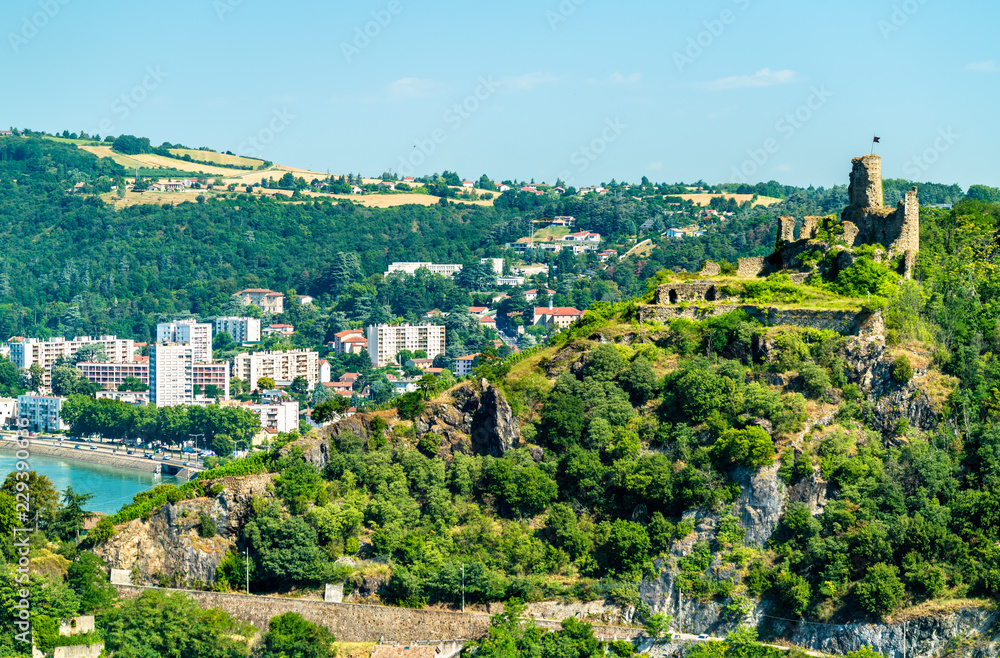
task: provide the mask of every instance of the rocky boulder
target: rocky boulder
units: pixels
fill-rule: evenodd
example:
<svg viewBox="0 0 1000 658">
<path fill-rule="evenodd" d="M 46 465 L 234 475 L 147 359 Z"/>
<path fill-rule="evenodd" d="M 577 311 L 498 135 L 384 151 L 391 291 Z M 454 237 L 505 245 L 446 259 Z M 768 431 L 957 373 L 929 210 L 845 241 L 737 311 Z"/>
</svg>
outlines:
<svg viewBox="0 0 1000 658">
<path fill-rule="evenodd" d="M 429 404 L 421 415 L 414 422 L 418 440 L 429 433 L 442 437 L 443 451 L 501 456 L 520 442 L 520 428 L 509 404 L 498 389 L 484 379 L 477 383 L 466 382 L 451 390 L 447 401 Z"/>
</svg>

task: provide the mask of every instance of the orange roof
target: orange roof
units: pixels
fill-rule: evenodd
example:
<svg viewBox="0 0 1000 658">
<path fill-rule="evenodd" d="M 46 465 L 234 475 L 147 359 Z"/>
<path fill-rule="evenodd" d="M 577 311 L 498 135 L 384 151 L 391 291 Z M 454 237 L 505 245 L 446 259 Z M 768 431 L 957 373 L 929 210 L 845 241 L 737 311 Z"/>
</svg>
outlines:
<svg viewBox="0 0 1000 658">
<path fill-rule="evenodd" d="M 359 329 L 351 329 L 353 330 L 348 330 L 336 333 L 335 336 L 342 338 L 353 335 L 363 335 L 363 330 Z"/>
<path fill-rule="evenodd" d="M 544 307 L 536 307 L 534 310 L 535 315 L 567 316 L 580 316 L 584 315 L 584 312 L 571 307 L 555 307 L 551 309 Z"/>
</svg>

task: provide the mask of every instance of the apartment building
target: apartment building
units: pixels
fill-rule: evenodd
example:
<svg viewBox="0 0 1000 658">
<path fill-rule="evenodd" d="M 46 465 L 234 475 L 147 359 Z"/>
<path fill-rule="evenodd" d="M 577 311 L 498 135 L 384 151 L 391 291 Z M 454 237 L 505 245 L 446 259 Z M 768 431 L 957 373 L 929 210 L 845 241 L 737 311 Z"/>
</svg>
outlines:
<svg viewBox="0 0 1000 658">
<path fill-rule="evenodd" d="M 215 399 L 207 393 L 209 386 L 216 386 L 221 393 L 221 399 L 230 399 L 230 366 L 229 362 L 199 363 L 195 362 L 192 369 L 192 380 L 195 390 L 200 391 L 200 395 L 210 399 Z"/>
<path fill-rule="evenodd" d="M 256 382 L 263 377 L 272 378 L 277 385 L 290 385 L 295 378 L 301 376 L 306 378 L 312 388 L 319 380 L 318 352 L 305 350 L 292 350 L 288 351 L 271 351 L 239 354 L 235 357 L 232 376 L 249 381 L 252 388 L 256 388 Z"/>
<path fill-rule="evenodd" d="M 19 368 L 29 369 L 34 363 L 40 365 L 44 372 L 43 383 L 46 387 L 51 384 L 50 371 L 52 366 L 58 358 L 72 359 L 80 348 L 87 345 L 100 344 L 104 346 L 108 361 L 129 361 L 134 357 L 135 344 L 132 339 L 120 339 L 112 335 L 93 338 L 89 336 L 81 336 L 68 340 L 62 336 L 46 340 L 19 337 L 9 343 L 11 361 Z"/>
<path fill-rule="evenodd" d="M 273 433 L 289 433 L 299 429 L 299 405 L 297 401 L 283 400 L 285 401 L 262 404 L 243 403 L 241 407 L 252 411 L 259 416 L 262 430 L 269 430 Z"/>
<path fill-rule="evenodd" d="M 18 395 L 17 402 L 17 411 L 19 428 L 34 432 L 51 432 L 68 430 L 69 426 L 60 418 L 62 404 L 67 398 L 49 396 L 33 395 Z"/>
<path fill-rule="evenodd" d="M 403 350 L 416 351 L 422 349 L 431 360 L 445 351 L 445 326 L 423 324 L 419 325 L 404 324 L 395 326 L 383 324 L 370 326 L 367 330 L 367 347 L 373 366 L 381 367 L 394 362 L 397 354 Z"/>
<path fill-rule="evenodd" d="M 284 312 L 284 295 L 280 293 L 266 289 L 246 289 L 235 293 L 240 296 L 244 304 L 258 306 L 264 313 L 273 314 L 279 314 Z"/>
<path fill-rule="evenodd" d="M 212 325 L 208 323 L 199 323 L 193 319 L 176 320 L 171 323 L 161 323 L 157 325 L 157 343 L 188 343 L 192 346 L 194 361 L 200 363 L 208 363 L 212 361 Z"/>
<path fill-rule="evenodd" d="M 474 354 L 461 357 L 455 358 L 455 376 L 466 376 L 472 374 L 475 360 L 480 354 Z"/>
<path fill-rule="evenodd" d="M 76 365 L 88 381 L 100 384 L 105 391 L 116 391 L 126 378 L 133 377 L 148 385 L 150 378 L 150 366 L 148 357 L 141 357 L 137 360 L 122 362 L 81 362 Z"/>
<path fill-rule="evenodd" d="M 247 317 L 221 317 L 215 319 L 215 331 L 216 335 L 225 332 L 229 334 L 235 342 L 240 344 L 261 342 L 261 323 L 260 319 Z"/>
<path fill-rule="evenodd" d="M 173 406 L 194 403 L 194 379 L 193 375 L 194 363 L 194 349 L 189 343 L 156 343 L 149 346 L 149 366 L 150 370 L 149 399 L 154 406 Z"/>
</svg>

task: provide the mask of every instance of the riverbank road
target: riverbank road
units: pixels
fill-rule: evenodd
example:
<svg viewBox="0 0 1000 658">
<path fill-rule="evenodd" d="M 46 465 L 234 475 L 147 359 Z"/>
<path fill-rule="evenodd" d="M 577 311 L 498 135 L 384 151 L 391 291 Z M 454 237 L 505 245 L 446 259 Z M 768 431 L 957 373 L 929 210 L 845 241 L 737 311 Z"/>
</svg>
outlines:
<svg viewBox="0 0 1000 658">
<path fill-rule="evenodd" d="M 151 449 L 130 448 L 116 444 L 99 442 L 95 440 L 72 439 L 50 435 L 38 435 L 29 438 L 31 446 L 43 446 L 58 451 L 59 456 L 68 459 L 78 458 L 82 461 L 94 461 L 79 454 L 85 451 L 90 454 L 105 455 L 119 459 L 144 463 L 142 470 L 151 470 L 149 464 L 166 464 L 179 469 L 186 468 L 192 472 L 205 470 L 201 460 L 177 450 L 155 453 Z M 0 437 L 0 449 L 12 450 L 17 437 L 12 433 L 2 433 Z"/>
</svg>

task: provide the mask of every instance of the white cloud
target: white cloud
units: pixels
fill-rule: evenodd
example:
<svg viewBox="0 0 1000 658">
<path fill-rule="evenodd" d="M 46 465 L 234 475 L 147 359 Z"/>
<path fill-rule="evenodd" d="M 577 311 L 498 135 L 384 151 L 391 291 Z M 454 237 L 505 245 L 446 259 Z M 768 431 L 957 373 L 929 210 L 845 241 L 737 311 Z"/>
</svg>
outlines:
<svg viewBox="0 0 1000 658">
<path fill-rule="evenodd" d="M 634 73 L 625 77 L 619 72 L 615 72 L 610 76 L 609 81 L 612 84 L 636 84 L 640 82 L 642 77 L 641 73 Z"/>
<path fill-rule="evenodd" d="M 514 91 L 528 91 L 537 86 L 545 84 L 553 84 L 558 82 L 558 78 L 552 74 L 541 72 L 534 72 L 518 76 L 508 76 L 504 77 L 499 80 L 500 85 L 507 90 Z"/>
<path fill-rule="evenodd" d="M 647 165 L 646 169 L 650 171 L 658 171 L 663 169 L 663 162 L 654 162 Z"/>
<path fill-rule="evenodd" d="M 773 71 L 768 68 L 764 68 L 751 75 L 734 76 L 722 78 L 700 85 L 705 89 L 716 91 L 755 87 L 766 87 L 790 83 L 795 81 L 799 78 L 794 71 L 790 70 Z"/>
<path fill-rule="evenodd" d="M 971 62 L 965 67 L 969 70 L 984 73 L 991 73 L 1000 72 L 1000 65 L 994 60 L 987 60 L 985 61 Z"/>
<path fill-rule="evenodd" d="M 440 85 L 432 80 L 413 77 L 406 77 L 393 82 L 386 87 L 384 91 L 385 95 L 389 100 L 396 101 L 404 101 L 431 97 L 438 94 L 440 90 Z"/>
</svg>

